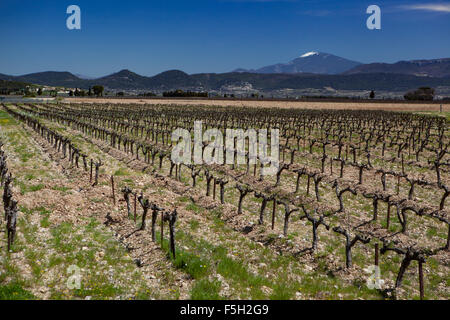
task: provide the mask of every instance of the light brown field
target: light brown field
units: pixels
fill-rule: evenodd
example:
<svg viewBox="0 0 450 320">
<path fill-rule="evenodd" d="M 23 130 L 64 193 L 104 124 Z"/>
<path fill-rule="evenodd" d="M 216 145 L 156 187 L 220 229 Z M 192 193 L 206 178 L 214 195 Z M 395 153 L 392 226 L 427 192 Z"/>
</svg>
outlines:
<svg viewBox="0 0 450 320">
<path fill-rule="evenodd" d="M 83 103 L 111 103 L 134 104 L 164 104 L 187 105 L 229 106 L 263 107 L 290 108 L 313 109 L 335 109 L 358 110 L 376 110 L 399 111 L 414 111 L 435 112 L 440 110 L 440 104 L 396 103 L 381 103 L 341 102 L 316 102 L 294 101 L 258 101 L 246 100 L 242 101 L 238 100 L 213 100 L 173 99 L 131 99 L 103 98 L 99 99 L 95 98 L 72 98 L 63 100 L 64 102 Z M 443 112 L 450 112 L 450 103 L 442 103 Z"/>
</svg>

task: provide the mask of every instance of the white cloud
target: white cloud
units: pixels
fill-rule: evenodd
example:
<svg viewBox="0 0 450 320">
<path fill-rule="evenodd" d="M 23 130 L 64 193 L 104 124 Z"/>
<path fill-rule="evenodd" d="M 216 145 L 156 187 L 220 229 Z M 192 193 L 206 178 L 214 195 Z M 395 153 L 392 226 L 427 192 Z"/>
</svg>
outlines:
<svg viewBox="0 0 450 320">
<path fill-rule="evenodd" d="M 450 3 L 436 3 L 434 4 L 414 4 L 401 6 L 401 8 L 405 9 L 406 10 L 421 10 L 426 11 L 441 12 L 450 13 Z"/>
</svg>

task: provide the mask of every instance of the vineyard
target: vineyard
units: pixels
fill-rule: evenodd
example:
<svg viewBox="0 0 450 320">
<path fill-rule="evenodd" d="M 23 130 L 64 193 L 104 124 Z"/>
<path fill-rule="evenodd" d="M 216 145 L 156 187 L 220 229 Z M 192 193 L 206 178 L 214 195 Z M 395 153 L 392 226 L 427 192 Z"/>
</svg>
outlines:
<svg viewBox="0 0 450 320">
<path fill-rule="evenodd" d="M 450 299 L 450 228 L 449 219 L 450 169 L 448 121 L 445 117 L 402 112 L 351 110 L 325 110 L 125 104 L 61 104 L 4 104 L 0 110 L 0 164 L 3 219 L 0 234 L 0 298 L 16 294 L 21 298 L 58 299 L 402 299 Z M 242 157 L 245 164 L 183 164 L 174 162 L 171 153 L 179 142 L 172 139 L 172 133 L 181 127 L 194 136 L 194 121 L 202 121 L 204 131 L 215 128 L 225 135 L 227 129 L 279 129 L 279 165 L 274 175 L 262 175 L 264 164 L 252 156 L 250 139 L 244 139 L 245 153 L 225 147 L 217 151 L 225 156 Z M 67 288 L 71 265 L 80 269 L 80 287 Z M 206 153 L 214 142 L 205 140 L 200 148 Z"/>
</svg>

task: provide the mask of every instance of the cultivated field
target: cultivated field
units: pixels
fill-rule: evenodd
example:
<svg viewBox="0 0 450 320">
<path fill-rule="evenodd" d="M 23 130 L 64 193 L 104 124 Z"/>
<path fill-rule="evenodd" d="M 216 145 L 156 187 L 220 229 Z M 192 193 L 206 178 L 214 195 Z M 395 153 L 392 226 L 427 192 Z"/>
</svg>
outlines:
<svg viewBox="0 0 450 320">
<path fill-rule="evenodd" d="M 224 107 L 228 106 L 241 107 L 287 108 L 312 109 L 369 110 L 404 111 L 427 112 L 436 112 L 440 111 L 440 104 L 414 103 L 382 103 L 372 102 L 368 103 L 336 102 L 314 102 L 292 101 L 275 101 L 253 100 L 215 100 L 175 99 L 135 99 L 95 98 L 69 98 L 65 102 L 74 103 L 86 103 L 90 104 L 95 103 L 118 104 L 148 104 L 152 105 L 167 104 L 179 105 L 218 106 Z M 443 112 L 450 112 L 450 104 L 447 102 L 442 104 Z"/>
<path fill-rule="evenodd" d="M 419 111 L 435 113 L 440 105 L 367 104 L 234 101 L 68 99 L 72 103 L 4 105 L 0 108 L 0 171 L 2 175 L 2 218 L 0 236 L 0 299 L 375 299 L 450 299 L 449 208 L 450 181 L 448 148 L 450 137 L 447 117 L 409 112 L 387 112 L 374 109 Z M 179 127 L 192 131 L 195 120 L 203 120 L 203 130 L 217 128 L 223 133 L 229 128 L 280 129 L 280 165 L 274 176 L 261 176 L 261 162 L 251 163 L 248 141 L 243 156 L 247 164 L 223 164 L 179 165 L 171 161 L 171 153 L 178 141 L 172 141 L 172 132 Z M 230 152 L 237 156 L 231 149 L 214 150 L 213 155 Z M 205 143 L 202 150 L 211 151 L 211 145 Z"/>
</svg>

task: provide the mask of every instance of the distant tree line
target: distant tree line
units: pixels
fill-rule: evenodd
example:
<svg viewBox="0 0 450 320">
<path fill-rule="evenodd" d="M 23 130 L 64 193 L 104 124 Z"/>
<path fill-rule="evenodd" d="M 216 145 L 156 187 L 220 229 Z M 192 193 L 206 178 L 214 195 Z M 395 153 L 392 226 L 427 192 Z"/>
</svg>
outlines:
<svg viewBox="0 0 450 320">
<path fill-rule="evenodd" d="M 163 92 L 163 97 L 208 97 L 208 92 L 197 92 L 178 90 L 174 90 L 176 91 L 171 91 Z"/>
<path fill-rule="evenodd" d="M 22 82 L 10 81 L 4 80 L 0 80 L 0 94 L 4 95 L 8 95 L 12 93 L 19 92 L 25 94 L 27 93 L 29 88 L 30 88 L 31 84 Z"/>
<path fill-rule="evenodd" d="M 79 96 L 83 97 L 86 96 L 86 92 L 83 90 L 81 89 L 80 91 L 77 87 L 75 90 L 76 91 L 70 90 L 69 92 L 69 96 L 75 96 L 79 97 Z"/>
<path fill-rule="evenodd" d="M 69 92 L 69 96 L 74 96 L 79 97 L 79 96 L 83 97 L 87 95 L 88 96 L 96 95 L 97 97 L 102 96 L 103 96 L 104 88 L 103 86 L 99 85 L 94 85 L 94 86 L 89 88 L 88 92 L 85 92 L 84 90 L 76 88 L 75 91 L 71 90 Z"/>
<path fill-rule="evenodd" d="M 404 96 L 405 100 L 410 100 L 428 101 L 432 101 L 434 98 L 435 93 L 435 89 L 428 87 L 422 87 L 418 89 L 413 91 L 407 92 Z"/>
<path fill-rule="evenodd" d="M 227 97 L 234 98 L 235 98 L 235 95 L 233 94 L 224 94 L 224 98 L 229 98 Z"/>
<path fill-rule="evenodd" d="M 150 97 L 154 97 L 158 95 L 152 92 L 144 92 L 146 93 L 141 93 L 137 95 L 139 96 Z"/>
</svg>

